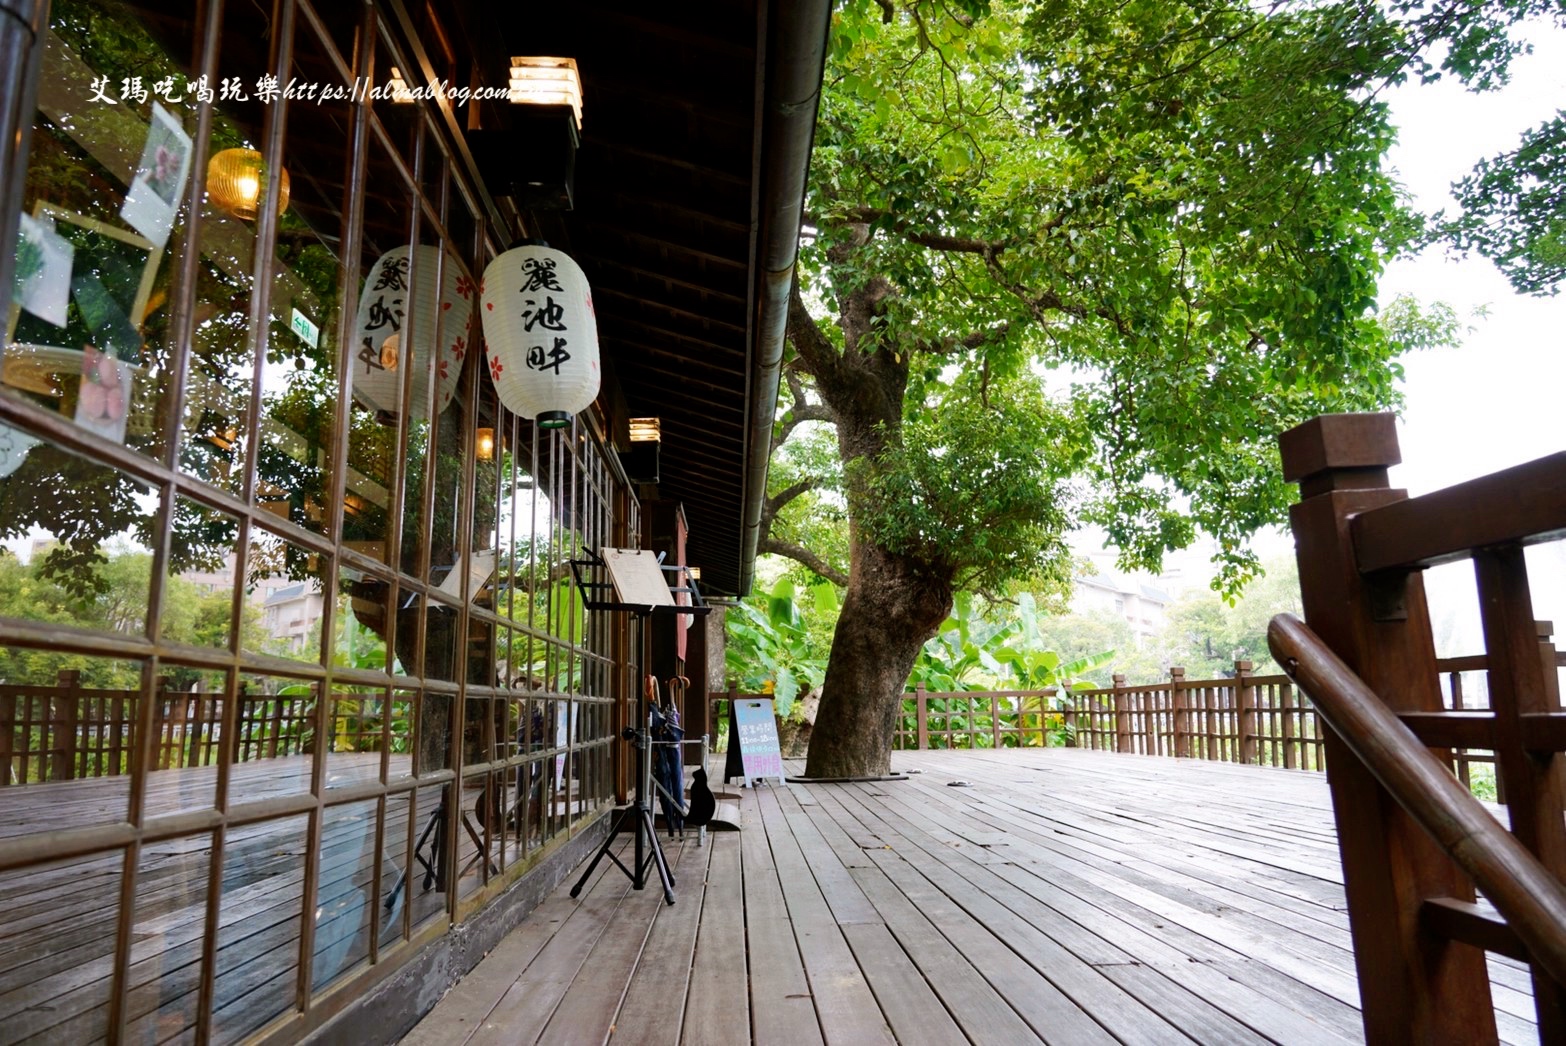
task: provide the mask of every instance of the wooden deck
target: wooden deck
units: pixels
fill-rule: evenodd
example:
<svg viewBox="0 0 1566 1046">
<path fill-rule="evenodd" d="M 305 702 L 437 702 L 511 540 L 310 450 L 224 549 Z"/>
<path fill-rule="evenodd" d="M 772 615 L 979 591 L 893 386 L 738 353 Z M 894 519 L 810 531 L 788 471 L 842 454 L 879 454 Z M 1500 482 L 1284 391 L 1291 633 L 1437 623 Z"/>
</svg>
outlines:
<svg viewBox="0 0 1566 1046">
<path fill-rule="evenodd" d="M 104 1040 L 104 1006 L 109 994 L 123 857 L 116 853 L 0 877 L 0 1046 L 12 1043 L 86 1043 Z M 225 843 L 213 1022 L 228 1038 L 239 1037 L 294 1005 L 307 819 L 298 815 L 231 829 Z M 159 1042 L 193 1036 L 212 849 L 210 834 L 151 843 L 141 852 L 134 934 L 127 977 L 129 1033 L 133 1041 Z M 369 944 L 363 904 L 373 872 L 374 803 L 334 806 L 324 819 L 320 887 L 311 909 L 317 913 L 316 986 L 363 960 Z M 107 777 L 13 787 L 0 791 L 0 843 L 52 825 L 114 820 L 124 816 L 125 778 Z M 232 768 L 231 793 L 251 802 L 309 791 L 311 757 L 295 756 L 238 764 Z M 211 804 L 217 767 L 204 765 L 149 773 L 148 808 L 160 814 Z M 384 941 L 400 931 L 403 905 L 411 905 L 413 926 L 444 915 L 445 896 L 422 890 L 417 865 L 381 926 Z M 387 803 L 385 891 L 407 865 L 407 800 Z M 380 754 L 333 754 L 328 758 L 329 786 L 345 786 L 379 777 Z M 459 833 L 460 890 L 477 888 L 476 847 L 466 833 Z M 412 765 L 409 756 L 392 756 L 391 773 L 401 775 Z M 421 802 L 434 803 L 436 788 L 422 791 Z"/>
<path fill-rule="evenodd" d="M 567 896 L 573 876 L 451 992 L 404 1041 L 405 1046 L 470 1043 L 792 1044 L 949 1043 L 1319 1043 L 1364 1041 L 1333 824 L 1324 777 L 1306 772 L 1060 749 L 895 753 L 893 766 L 913 773 L 908 782 L 766 788 L 743 791 L 740 830 L 669 844 L 679 903 L 666 908 L 655 882 L 639 893 L 606 861 L 579 901 Z M 1536 1043 L 1527 973 L 1510 960 L 1490 960 L 1502 1040 Z"/>
</svg>

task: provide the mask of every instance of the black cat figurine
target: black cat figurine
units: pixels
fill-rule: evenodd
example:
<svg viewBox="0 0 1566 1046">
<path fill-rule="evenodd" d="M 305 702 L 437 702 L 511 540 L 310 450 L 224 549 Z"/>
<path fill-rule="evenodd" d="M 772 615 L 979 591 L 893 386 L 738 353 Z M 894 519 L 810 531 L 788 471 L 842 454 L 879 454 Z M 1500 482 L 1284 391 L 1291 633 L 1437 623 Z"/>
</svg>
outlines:
<svg viewBox="0 0 1566 1046">
<path fill-rule="evenodd" d="M 716 810 L 716 798 L 708 785 L 706 772 L 699 768 L 694 771 L 692 784 L 689 791 L 688 811 L 684 819 L 686 825 L 690 827 L 703 827 L 712 820 Z"/>
</svg>

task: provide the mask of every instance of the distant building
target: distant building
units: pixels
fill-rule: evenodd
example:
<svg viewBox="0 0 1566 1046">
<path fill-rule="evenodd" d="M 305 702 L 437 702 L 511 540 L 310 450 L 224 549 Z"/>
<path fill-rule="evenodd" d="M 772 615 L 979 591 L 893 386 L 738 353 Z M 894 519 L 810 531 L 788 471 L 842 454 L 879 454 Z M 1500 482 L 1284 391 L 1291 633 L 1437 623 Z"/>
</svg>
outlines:
<svg viewBox="0 0 1566 1046">
<path fill-rule="evenodd" d="M 1139 646 L 1162 631 L 1167 619 L 1167 609 L 1173 600 L 1163 589 L 1133 576 L 1113 571 L 1105 571 L 1089 577 L 1080 577 L 1074 580 L 1074 589 L 1070 605 L 1072 612 L 1085 614 L 1112 613 L 1130 626 Z"/>
<path fill-rule="evenodd" d="M 323 614 L 323 595 L 313 583 L 297 582 L 274 590 L 264 599 L 262 625 L 268 635 L 287 644 L 290 651 L 297 653 L 303 652 Z"/>
</svg>

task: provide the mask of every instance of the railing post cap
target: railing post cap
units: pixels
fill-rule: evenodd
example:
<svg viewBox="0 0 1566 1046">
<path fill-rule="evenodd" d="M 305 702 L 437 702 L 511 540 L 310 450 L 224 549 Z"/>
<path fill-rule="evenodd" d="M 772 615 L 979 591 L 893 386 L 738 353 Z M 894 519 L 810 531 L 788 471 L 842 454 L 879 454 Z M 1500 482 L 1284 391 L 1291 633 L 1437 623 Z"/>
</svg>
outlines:
<svg viewBox="0 0 1566 1046">
<path fill-rule="evenodd" d="M 1254 667 L 1253 662 L 1246 660 L 1235 660 L 1235 667 L 1237 672 L 1248 672 L 1252 671 Z"/>
<path fill-rule="evenodd" d="M 1123 686 L 1127 677 L 1121 673 L 1112 673 L 1112 683 L 1116 686 Z"/>
<path fill-rule="evenodd" d="M 1279 440 L 1284 479 L 1290 482 L 1298 482 L 1319 473 L 1341 469 L 1359 470 L 1382 469 L 1401 462 L 1393 413 L 1337 414 L 1319 416 L 1281 434 Z"/>
<path fill-rule="evenodd" d="M 1169 670 L 1171 676 L 1183 678 L 1186 673 L 1186 668 L 1179 666 L 1172 666 Z"/>
<path fill-rule="evenodd" d="M 1536 635 L 1541 640 L 1549 640 L 1553 635 L 1553 621 L 1549 620 L 1535 620 Z"/>
</svg>

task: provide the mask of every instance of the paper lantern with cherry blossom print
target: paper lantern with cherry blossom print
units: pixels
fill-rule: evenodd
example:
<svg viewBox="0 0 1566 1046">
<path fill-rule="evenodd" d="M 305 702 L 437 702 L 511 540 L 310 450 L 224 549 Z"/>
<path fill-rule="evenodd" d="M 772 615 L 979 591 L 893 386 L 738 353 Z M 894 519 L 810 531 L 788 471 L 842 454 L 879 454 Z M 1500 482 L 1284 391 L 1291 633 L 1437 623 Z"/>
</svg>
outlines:
<svg viewBox="0 0 1566 1046">
<path fill-rule="evenodd" d="M 601 374 L 598 339 L 590 289 L 580 267 L 567 255 L 536 242 L 517 245 L 498 257 L 486 268 L 480 290 L 481 314 L 487 350 L 487 368 L 502 404 L 516 414 L 535 421 L 543 429 L 569 426 L 573 416 L 591 405 L 599 391 Z"/>
<path fill-rule="evenodd" d="M 455 393 L 467 348 L 474 288 L 449 251 L 437 285 L 437 269 L 441 260 L 439 248 L 429 245 L 396 247 L 380 257 L 368 271 L 359 301 L 351 350 L 354 398 L 372 409 L 396 414 L 400 407 L 399 375 L 407 369 L 413 386 L 410 404 L 412 418 L 428 417 L 428 366 L 436 369 L 436 414 L 445 411 Z M 405 327 L 410 311 L 413 326 L 411 332 Z M 409 275 L 417 286 L 410 295 Z"/>
</svg>

